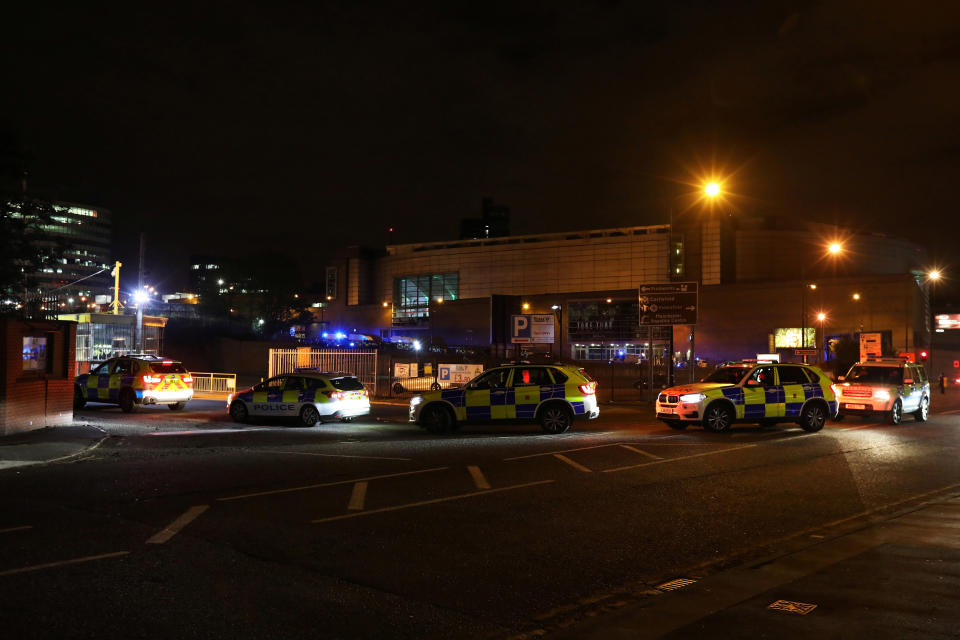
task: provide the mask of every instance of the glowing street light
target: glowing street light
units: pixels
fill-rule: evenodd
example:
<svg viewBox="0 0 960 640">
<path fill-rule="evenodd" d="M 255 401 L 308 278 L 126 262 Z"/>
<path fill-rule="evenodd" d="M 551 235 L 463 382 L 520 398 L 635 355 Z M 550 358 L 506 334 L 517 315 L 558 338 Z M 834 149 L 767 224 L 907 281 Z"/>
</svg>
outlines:
<svg viewBox="0 0 960 640">
<path fill-rule="evenodd" d="M 822 323 L 827 317 L 825 313 L 821 312 L 820 311 L 817 315 L 817 320 L 821 322 Z"/>
<path fill-rule="evenodd" d="M 704 191 L 707 196 L 711 198 L 714 198 L 720 195 L 721 189 L 719 183 L 715 182 L 710 182 L 705 186 Z"/>
<path fill-rule="evenodd" d="M 842 244 L 838 242 L 833 242 L 828 246 L 828 250 L 830 254 L 836 255 L 842 252 L 844 248 Z"/>
<path fill-rule="evenodd" d="M 855 301 L 859 301 L 861 298 L 861 294 L 857 293 L 853 293 L 852 295 L 852 299 Z"/>
<path fill-rule="evenodd" d="M 522 305 L 523 310 L 529 310 L 530 306 L 530 304 L 526 302 L 525 301 Z"/>
<path fill-rule="evenodd" d="M 149 295 L 147 291 L 141 289 L 134 292 L 134 299 L 137 304 L 143 304 L 149 300 Z"/>
<path fill-rule="evenodd" d="M 927 275 L 928 279 L 935 282 L 941 278 L 941 274 L 939 270 L 935 269 L 929 271 Z"/>
</svg>

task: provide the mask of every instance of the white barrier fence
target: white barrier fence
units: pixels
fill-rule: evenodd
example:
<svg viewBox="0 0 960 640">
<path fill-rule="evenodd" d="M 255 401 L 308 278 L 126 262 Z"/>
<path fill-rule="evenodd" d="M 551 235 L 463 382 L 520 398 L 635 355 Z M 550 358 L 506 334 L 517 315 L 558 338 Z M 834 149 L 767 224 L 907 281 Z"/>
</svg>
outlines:
<svg viewBox="0 0 960 640">
<path fill-rule="evenodd" d="M 287 373 L 291 373 L 297 368 L 308 368 L 326 371 L 348 373 L 357 377 L 364 385 L 372 396 L 376 394 L 377 380 L 377 350 L 339 349 L 316 349 L 308 347 L 291 349 L 269 349 L 269 377 Z"/>
<path fill-rule="evenodd" d="M 236 389 L 236 374 L 197 372 L 190 372 L 193 379 L 193 391 L 216 393 L 233 393 Z"/>
</svg>

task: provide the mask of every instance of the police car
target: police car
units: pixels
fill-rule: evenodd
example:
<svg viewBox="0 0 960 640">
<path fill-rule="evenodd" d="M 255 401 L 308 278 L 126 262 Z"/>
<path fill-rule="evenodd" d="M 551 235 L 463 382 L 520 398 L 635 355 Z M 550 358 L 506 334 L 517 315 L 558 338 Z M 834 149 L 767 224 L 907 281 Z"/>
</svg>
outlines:
<svg viewBox="0 0 960 640">
<path fill-rule="evenodd" d="M 596 384 L 584 370 L 573 366 L 518 364 L 497 367 L 482 373 L 461 388 L 428 392 L 411 398 L 408 419 L 432 433 L 445 433 L 455 430 L 460 422 L 480 422 L 523 419 L 536 420 L 547 433 L 558 434 L 568 430 L 575 418 L 593 419 L 598 417 L 599 411 L 596 395 Z"/>
<path fill-rule="evenodd" d="M 928 419 L 930 403 L 930 385 L 923 366 L 894 358 L 878 358 L 855 364 L 846 375 L 838 377 L 839 418 L 849 415 L 884 415 L 888 424 L 900 424 L 905 413 L 912 414 L 916 421 L 923 422 Z"/>
<path fill-rule="evenodd" d="M 674 386 L 660 393 L 656 403 L 656 417 L 674 429 L 682 429 L 691 424 L 699 424 L 709 431 L 726 432 L 734 422 L 756 422 L 764 425 L 787 421 L 798 422 L 805 431 L 814 432 L 822 429 L 828 417 L 833 418 L 837 415 L 838 405 L 834 390 L 828 377 L 816 367 L 800 364 L 741 362 L 720 367 L 698 383 Z"/>
<path fill-rule="evenodd" d="M 348 373 L 319 371 L 315 369 L 295 369 L 293 373 L 275 376 L 248 389 L 229 395 L 227 399 L 227 407 L 230 417 L 237 422 L 246 422 L 252 417 L 295 417 L 302 426 L 312 427 L 318 423 L 334 420 L 349 421 L 356 417 L 370 414 L 369 395 L 363 384 L 354 376 Z"/>
<path fill-rule="evenodd" d="M 81 409 L 89 402 L 118 404 L 124 412 L 134 411 L 139 405 L 164 404 L 172 410 L 181 410 L 193 396 L 193 379 L 181 362 L 152 355 L 136 354 L 113 358 L 93 367 L 90 372 L 76 377 L 74 393 L 74 409 Z"/>
</svg>

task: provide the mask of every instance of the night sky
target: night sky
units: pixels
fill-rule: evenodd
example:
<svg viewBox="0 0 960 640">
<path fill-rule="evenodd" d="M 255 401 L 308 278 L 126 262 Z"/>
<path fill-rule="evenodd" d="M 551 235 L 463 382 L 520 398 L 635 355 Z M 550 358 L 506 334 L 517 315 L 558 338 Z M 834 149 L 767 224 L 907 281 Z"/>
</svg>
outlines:
<svg viewBox="0 0 960 640">
<path fill-rule="evenodd" d="M 4 10 L 0 131 L 15 136 L 30 157 L 30 188 L 109 208 L 115 214 L 119 258 L 133 265 L 140 230 L 147 232 L 149 266 L 163 289 L 184 285 L 188 253 L 234 254 L 265 248 L 287 248 L 301 256 L 306 282 L 316 280 L 326 251 L 339 245 L 386 243 L 388 225 L 397 226 L 396 242 L 456 238 L 459 218 L 478 214 L 482 195 L 511 207 L 513 233 L 661 223 L 704 174 L 726 175 L 735 208 L 774 210 L 917 239 L 960 281 L 960 262 L 950 264 L 960 225 L 955 204 L 960 173 L 960 2 L 610 2 L 400 3 L 326 2 L 257 4 L 241 1 L 189 5 L 133 3 L 107 10 L 82 2 L 56 9 L 45 3 L 22 3 Z"/>
</svg>

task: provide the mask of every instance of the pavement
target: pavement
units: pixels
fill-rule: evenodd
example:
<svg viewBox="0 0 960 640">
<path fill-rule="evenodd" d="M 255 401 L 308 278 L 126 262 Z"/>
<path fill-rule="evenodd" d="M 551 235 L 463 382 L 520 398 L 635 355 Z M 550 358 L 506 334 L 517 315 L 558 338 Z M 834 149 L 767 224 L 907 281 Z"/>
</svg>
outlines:
<svg viewBox="0 0 960 640">
<path fill-rule="evenodd" d="M 32 431 L 0 437 L 0 472 L 6 469 L 65 461 L 78 457 L 100 445 L 109 436 L 103 429 L 89 425 L 75 425 L 66 427 L 48 427 Z"/>
</svg>

